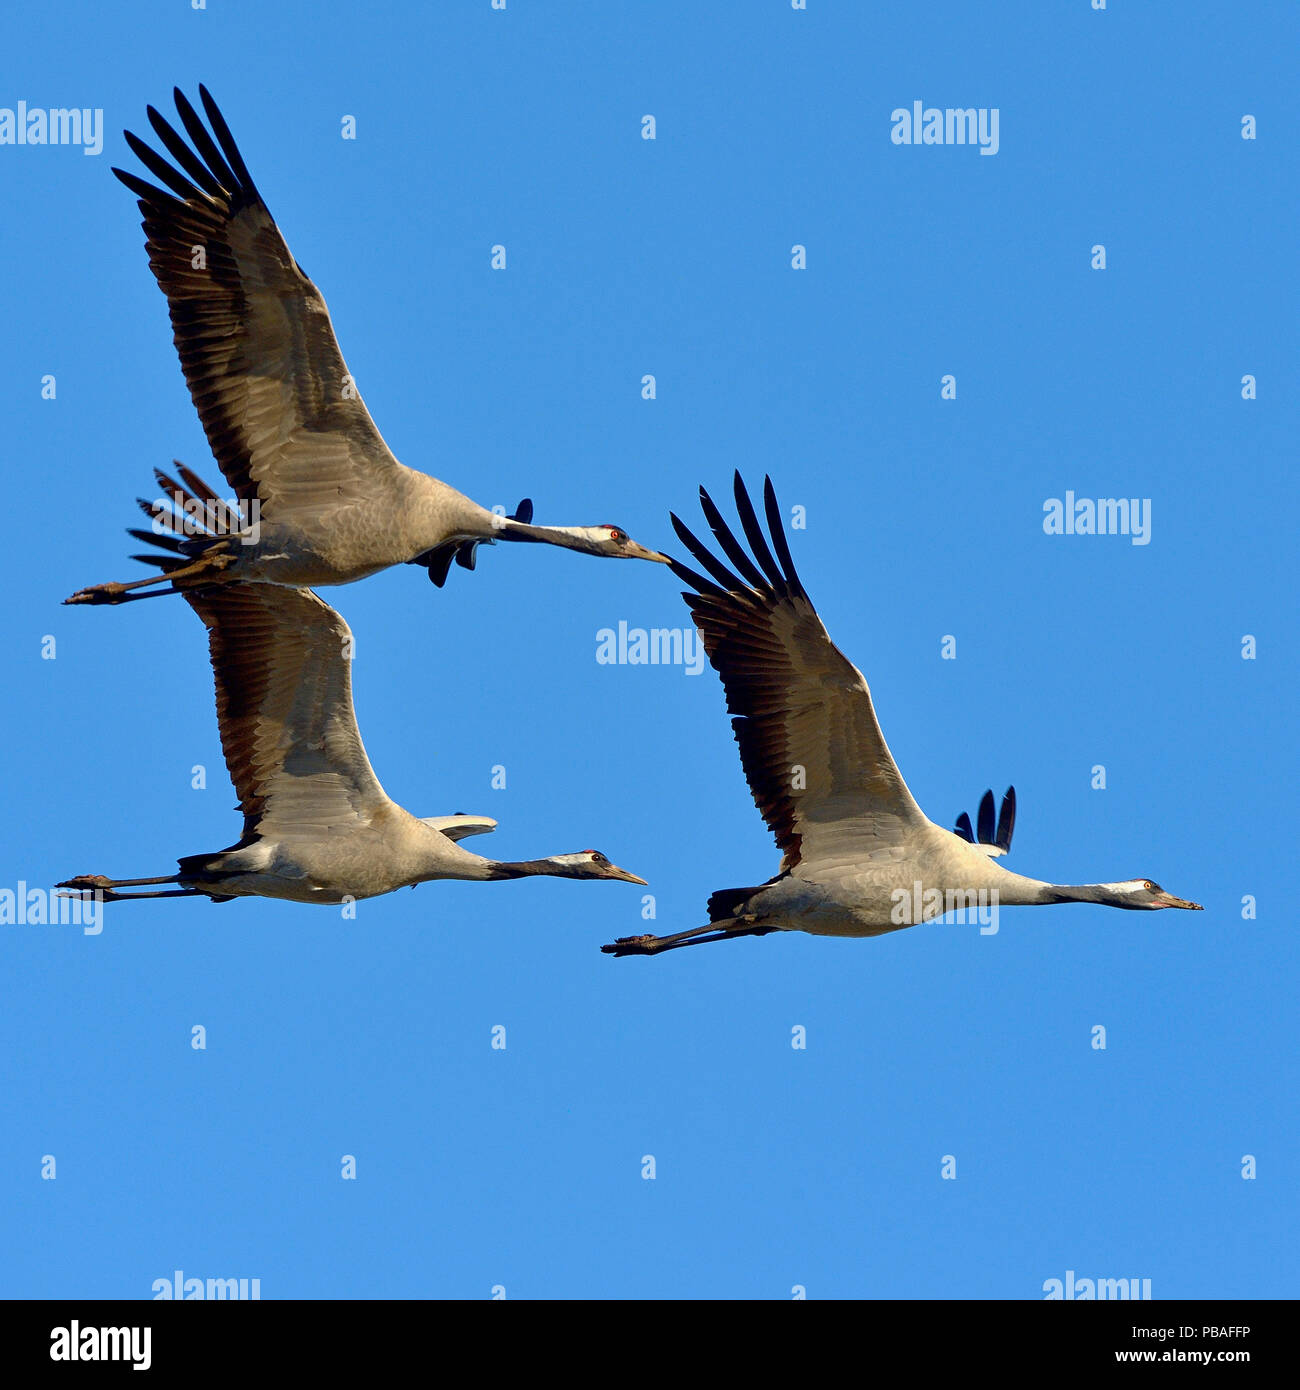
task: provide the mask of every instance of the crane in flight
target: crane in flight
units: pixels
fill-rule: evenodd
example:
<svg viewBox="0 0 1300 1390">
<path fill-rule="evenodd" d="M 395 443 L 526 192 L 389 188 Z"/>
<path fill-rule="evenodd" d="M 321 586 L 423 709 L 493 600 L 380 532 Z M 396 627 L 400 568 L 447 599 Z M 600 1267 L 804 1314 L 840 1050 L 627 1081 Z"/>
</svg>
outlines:
<svg viewBox="0 0 1300 1390">
<path fill-rule="evenodd" d="M 673 529 L 706 574 L 671 560 L 673 572 L 692 589 L 684 594 L 710 659 L 721 678 L 745 774 L 754 799 L 783 856 L 778 874 L 762 885 L 715 891 L 708 901 L 709 924 L 672 935 L 626 937 L 601 948 L 616 956 L 653 954 L 703 942 L 789 930 L 845 937 L 875 936 L 987 901 L 1000 907 L 1082 902 L 1134 910 L 1199 909 L 1201 905 L 1175 897 L 1147 878 L 1068 887 L 1012 874 L 993 861 L 1009 851 L 1015 817 L 1015 789 L 1008 791 L 995 823 L 993 793 L 985 792 L 978 815 L 978 839 L 964 813 L 953 833 L 931 822 L 916 804 L 885 743 L 864 677 L 833 644 L 795 570 L 771 480 L 765 480 L 764 500 L 770 547 L 738 471 L 734 485 L 736 507 L 749 549 L 742 546 L 703 487 L 699 495 L 705 517 L 733 572 L 673 514 Z"/>
<path fill-rule="evenodd" d="M 250 580 L 299 587 L 345 584 L 403 562 L 425 566 L 433 583 L 442 586 L 453 561 L 473 570 L 476 547 L 496 540 L 545 543 L 592 555 L 667 563 L 667 557 L 634 541 L 619 526 L 537 526 L 528 499 L 508 518 L 488 510 L 446 483 L 400 464 L 384 443 L 344 362 L 324 299 L 294 258 L 252 179 L 221 112 L 203 85 L 198 90 L 212 133 L 178 88 L 174 100 L 189 143 L 150 105 L 147 116 L 170 161 L 128 130 L 127 144 L 163 188 L 115 167 L 112 173 L 138 197 L 151 269 L 168 302 L 175 343 L 192 399 L 220 468 L 236 497 L 238 535 L 183 534 L 176 546 L 187 562 L 162 576 L 89 586 L 64 602 L 111 605 L 179 590 L 191 584 Z M 192 491 L 214 497 L 211 489 L 186 471 Z M 142 501 L 146 514 L 155 517 L 159 507 Z"/>
<path fill-rule="evenodd" d="M 357 727 L 351 692 L 352 634 L 343 618 L 311 591 L 253 582 L 184 590 L 185 599 L 207 626 L 222 748 L 244 817 L 242 838 L 225 850 L 180 858 L 178 873 L 151 878 L 113 880 L 99 875 L 80 875 L 57 886 L 77 894 L 102 894 L 102 901 L 203 895 L 216 903 L 247 895 L 323 904 L 370 897 L 434 879 L 488 881 L 540 876 L 646 883 L 593 850 L 522 861 L 498 861 L 467 852 L 457 841 L 496 828 L 492 818 L 464 815 L 416 818 L 386 796 L 370 765 Z"/>
</svg>

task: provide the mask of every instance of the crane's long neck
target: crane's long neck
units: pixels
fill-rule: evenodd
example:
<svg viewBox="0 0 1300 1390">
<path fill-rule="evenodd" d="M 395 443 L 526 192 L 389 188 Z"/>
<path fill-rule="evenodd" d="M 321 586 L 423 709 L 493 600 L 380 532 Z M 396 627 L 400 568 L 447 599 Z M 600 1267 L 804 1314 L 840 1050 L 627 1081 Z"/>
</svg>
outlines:
<svg viewBox="0 0 1300 1390">
<path fill-rule="evenodd" d="M 594 549 L 600 534 L 600 528 L 549 526 L 539 526 L 498 518 L 499 524 L 492 532 L 492 538 L 508 542 L 527 542 L 552 544 L 560 547 L 589 552 Z"/>
<path fill-rule="evenodd" d="M 404 544 L 433 549 L 457 540 L 541 542 L 572 549 L 590 551 L 597 548 L 608 529 L 597 527 L 536 526 L 492 512 L 440 480 L 408 470 L 408 491 L 405 495 L 401 530 Z"/>
<path fill-rule="evenodd" d="M 1012 906 L 1029 905 L 1048 905 L 1071 902 L 1111 904 L 1114 898 L 1114 885 L 1104 884 L 1070 885 L 1056 885 L 1004 871 L 993 885 L 997 891 L 1000 905 Z"/>
<path fill-rule="evenodd" d="M 571 865 L 552 858 L 542 858 L 522 861 L 486 861 L 488 868 L 485 877 L 489 880 L 514 879 L 533 876 L 571 876 Z"/>
</svg>

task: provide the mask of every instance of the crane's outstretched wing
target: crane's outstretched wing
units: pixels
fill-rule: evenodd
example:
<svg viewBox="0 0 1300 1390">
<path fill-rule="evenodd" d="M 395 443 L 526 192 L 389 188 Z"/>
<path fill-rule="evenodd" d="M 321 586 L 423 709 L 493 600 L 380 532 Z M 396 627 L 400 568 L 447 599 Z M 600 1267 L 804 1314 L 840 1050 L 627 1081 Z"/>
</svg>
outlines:
<svg viewBox="0 0 1300 1390">
<path fill-rule="evenodd" d="M 318 841 L 335 832 L 371 822 L 376 813 L 392 806 L 370 767 L 356 723 L 351 690 L 352 635 L 344 619 L 310 590 L 256 583 L 240 583 L 183 591 L 183 596 L 209 629 L 209 653 L 215 677 L 217 715 L 226 763 L 245 817 L 244 838 L 291 839 L 301 836 Z"/>
<path fill-rule="evenodd" d="M 908 790 L 880 731 L 865 678 L 833 644 L 794 570 L 771 480 L 765 480 L 764 501 L 772 548 L 766 540 L 738 471 L 734 485 L 736 505 L 750 551 L 741 546 L 703 487 L 700 502 L 718 544 L 739 575 L 733 573 L 673 515 L 676 533 L 710 577 L 706 577 L 673 560 L 672 570 L 696 592 L 683 594 L 701 633 L 710 661 L 721 677 L 744 770 L 757 805 L 783 854 L 782 870 L 792 870 L 799 862 L 851 866 L 873 851 L 901 844 L 911 828 L 929 824 Z"/>
<path fill-rule="evenodd" d="M 994 810 L 994 798 L 991 789 L 986 790 L 981 800 L 977 816 L 978 838 L 972 828 L 969 816 L 964 812 L 958 817 L 954 830 L 957 835 L 993 859 L 1009 853 L 1014 828 L 1016 809 L 1015 789 L 1013 785 L 1005 793 L 997 817 L 995 829 Z"/>
<path fill-rule="evenodd" d="M 188 386 L 215 456 L 229 484 L 244 502 L 258 498 L 266 516 L 290 522 L 295 511 L 316 515 L 373 493 L 400 471 L 351 381 L 320 292 L 297 264 L 251 178 L 226 123 L 204 86 L 199 94 L 213 134 L 178 88 L 174 100 L 190 144 L 151 106 L 147 118 L 174 165 L 128 131 L 128 145 L 165 190 L 114 167 L 113 172 L 139 199 L 151 268 L 168 301 L 175 342 Z"/>
<path fill-rule="evenodd" d="M 475 835 L 489 833 L 496 828 L 498 822 L 490 818 L 459 813 L 454 815 L 422 818 L 424 824 L 438 831 L 452 841 L 457 841 Z"/>
</svg>

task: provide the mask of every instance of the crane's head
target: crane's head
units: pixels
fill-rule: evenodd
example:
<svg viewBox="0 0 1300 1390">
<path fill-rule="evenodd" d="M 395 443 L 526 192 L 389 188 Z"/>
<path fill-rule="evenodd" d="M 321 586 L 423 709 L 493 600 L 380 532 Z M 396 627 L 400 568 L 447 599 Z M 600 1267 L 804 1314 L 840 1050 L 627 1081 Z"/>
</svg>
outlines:
<svg viewBox="0 0 1300 1390">
<path fill-rule="evenodd" d="M 610 523 L 591 527 L 571 528 L 584 538 L 586 543 L 581 547 L 591 553 L 613 558 L 634 558 L 668 564 L 670 557 L 642 546 L 630 538 L 622 528 Z"/>
<path fill-rule="evenodd" d="M 1203 910 L 1202 905 L 1176 897 L 1164 890 L 1152 880 L 1140 879 L 1105 885 L 1110 891 L 1108 905 L 1135 910 L 1155 910 L 1165 908 L 1176 908 L 1188 910 Z"/>
<path fill-rule="evenodd" d="M 554 871 L 557 876 L 579 879 L 601 879 L 623 881 L 645 886 L 647 881 L 615 865 L 603 854 L 594 850 L 586 850 L 579 853 L 552 856 L 549 862 L 555 866 Z"/>
</svg>

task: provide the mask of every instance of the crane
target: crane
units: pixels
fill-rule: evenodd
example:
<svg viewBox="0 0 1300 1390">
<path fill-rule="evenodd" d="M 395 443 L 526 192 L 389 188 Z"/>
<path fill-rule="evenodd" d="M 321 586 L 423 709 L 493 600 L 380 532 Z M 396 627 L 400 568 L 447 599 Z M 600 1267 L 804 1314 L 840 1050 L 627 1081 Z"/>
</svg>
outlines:
<svg viewBox="0 0 1300 1390">
<path fill-rule="evenodd" d="M 1085 902 L 1132 910 L 1199 909 L 1201 905 L 1175 897 L 1148 878 L 1073 886 L 1048 883 L 1009 872 L 994 861 L 1009 851 L 1015 818 L 1015 788 L 1008 791 L 995 822 L 992 792 L 985 792 L 978 814 L 978 840 L 964 813 L 955 833 L 930 822 L 911 795 L 881 733 L 865 678 L 832 643 L 794 568 L 772 481 L 765 479 L 764 500 L 770 546 L 738 471 L 734 480 L 735 504 L 749 550 L 740 544 L 707 491 L 700 489 L 702 511 L 733 572 L 677 518 L 671 517 L 675 532 L 706 574 L 670 560 L 674 574 L 691 587 L 684 596 L 723 685 L 742 764 L 756 803 L 783 854 L 778 874 L 761 885 L 719 890 L 708 899 L 709 924 L 672 935 L 626 937 L 601 948 L 614 956 L 655 954 L 693 944 L 787 930 L 846 937 L 875 936 L 983 903 L 1006 906 Z"/>
<path fill-rule="evenodd" d="M 225 120 L 204 86 L 198 91 L 212 132 L 178 88 L 174 100 L 189 143 L 150 105 L 147 119 L 172 162 L 127 130 L 127 144 L 164 188 L 115 167 L 112 173 L 138 197 L 151 269 L 168 302 L 174 340 L 194 405 L 237 505 L 228 509 L 235 534 L 173 534 L 170 547 L 187 561 L 163 576 L 88 586 L 64 601 L 76 604 L 114 604 L 176 591 L 190 584 L 250 580 L 299 587 L 345 584 L 401 562 L 423 566 L 441 587 L 453 562 L 473 570 L 477 546 L 498 540 L 543 543 L 597 556 L 665 562 L 667 557 L 634 541 L 619 526 L 532 526 L 532 504 L 526 499 L 510 517 L 487 510 L 448 484 L 398 463 L 375 426 L 344 362 L 323 297 L 295 260 L 254 183 Z M 153 522 L 152 535 L 173 529 L 156 518 L 173 496 L 140 504 Z M 185 473 L 192 492 L 216 497 L 201 479 Z"/>
<path fill-rule="evenodd" d="M 102 901 L 202 895 L 218 903 L 248 895 L 328 905 L 370 897 L 434 879 L 488 881 L 540 876 L 646 883 L 593 850 L 522 861 L 498 861 L 467 852 L 458 841 L 496 828 L 495 819 L 464 814 L 416 818 L 386 796 L 370 765 L 357 726 L 351 692 L 352 633 L 341 616 L 311 591 L 256 582 L 186 589 L 183 596 L 207 627 L 222 748 L 245 817 L 241 839 L 223 851 L 180 858 L 178 873 L 150 878 L 112 880 L 100 875 L 79 875 L 58 885 L 74 894 L 102 893 Z M 147 888 L 152 891 L 123 893 L 122 888 Z"/>
</svg>

